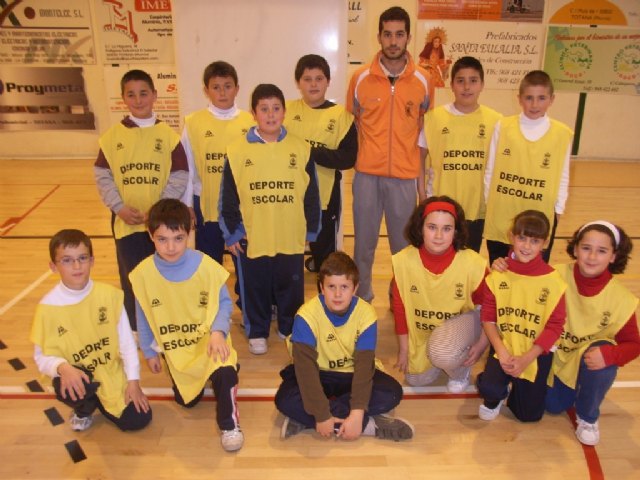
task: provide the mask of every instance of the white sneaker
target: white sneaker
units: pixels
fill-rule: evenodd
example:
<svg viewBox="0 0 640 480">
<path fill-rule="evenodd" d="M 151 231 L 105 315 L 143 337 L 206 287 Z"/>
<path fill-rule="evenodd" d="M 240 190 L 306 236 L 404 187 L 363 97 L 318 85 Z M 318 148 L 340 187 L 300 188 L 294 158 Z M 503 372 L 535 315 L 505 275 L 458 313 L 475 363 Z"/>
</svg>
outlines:
<svg viewBox="0 0 640 480">
<path fill-rule="evenodd" d="M 268 349 L 267 340 L 266 338 L 254 338 L 249 340 L 249 352 L 255 355 L 259 355 L 266 354 Z"/>
<path fill-rule="evenodd" d="M 501 400 L 495 408 L 491 409 L 487 407 L 483 404 L 480 405 L 478 414 L 481 419 L 487 421 L 491 421 L 498 417 L 501 407 L 505 400 Z"/>
<path fill-rule="evenodd" d="M 70 420 L 70 426 L 73 431 L 84 431 L 91 427 L 94 418 L 90 415 L 86 417 L 80 417 L 73 411 Z"/>
<path fill-rule="evenodd" d="M 242 448 L 244 441 L 244 437 L 242 432 L 238 426 L 232 430 L 223 430 L 221 433 L 221 443 L 224 450 L 228 452 L 232 452 L 240 450 Z"/>
<path fill-rule="evenodd" d="M 455 380 L 450 378 L 447 384 L 447 388 L 448 392 L 452 393 L 457 394 L 465 392 L 469 385 L 470 373 L 470 368 L 468 368 L 464 377 L 460 379 Z"/>
<path fill-rule="evenodd" d="M 589 423 L 583 420 L 576 416 L 577 423 L 577 427 L 575 432 L 578 439 L 581 443 L 585 445 L 594 446 L 599 443 L 599 429 L 598 422 L 593 423 Z"/>
<path fill-rule="evenodd" d="M 411 374 L 409 373 L 405 374 L 405 379 L 407 383 L 411 386 L 424 386 L 433 383 L 437 379 L 440 374 L 441 370 L 435 367 L 432 367 L 424 372 L 416 374 Z"/>
</svg>

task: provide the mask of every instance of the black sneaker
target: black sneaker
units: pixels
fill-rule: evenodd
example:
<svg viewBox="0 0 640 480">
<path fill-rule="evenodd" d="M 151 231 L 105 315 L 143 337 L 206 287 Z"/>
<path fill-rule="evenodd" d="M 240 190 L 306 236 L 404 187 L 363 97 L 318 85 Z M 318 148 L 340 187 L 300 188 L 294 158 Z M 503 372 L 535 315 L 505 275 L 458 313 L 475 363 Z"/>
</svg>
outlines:
<svg viewBox="0 0 640 480">
<path fill-rule="evenodd" d="M 313 257 L 309 257 L 305 260 L 304 264 L 306 268 L 309 272 L 316 273 L 318 272 Z"/>
<path fill-rule="evenodd" d="M 375 425 L 375 437 L 382 439 L 390 439 L 396 441 L 411 439 L 414 433 L 414 427 L 407 421 L 403 419 L 384 415 L 376 415 L 371 417 Z"/>
<path fill-rule="evenodd" d="M 296 435 L 307 428 L 306 426 L 288 417 L 285 417 L 284 422 L 281 429 L 280 438 L 283 440 Z"/>
</svg>

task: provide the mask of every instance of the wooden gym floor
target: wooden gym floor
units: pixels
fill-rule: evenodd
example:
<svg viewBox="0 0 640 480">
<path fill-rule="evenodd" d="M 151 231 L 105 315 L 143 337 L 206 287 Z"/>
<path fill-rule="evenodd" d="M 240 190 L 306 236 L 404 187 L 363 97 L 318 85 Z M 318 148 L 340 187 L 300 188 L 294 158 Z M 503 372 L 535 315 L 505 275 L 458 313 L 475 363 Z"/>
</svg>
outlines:
<svg viewBox="0 0 640 480">
<path fill-rule="evenodd" d="M 1 478 L 98 478 L 102 479 L 175 478 L 278 479 L 284 478 L 415 479 L 536 479 L 638 478 L 640 474 L 640 359 L 620 369 L 617 380 L 602 406 L 600 446 L 584 448 L 576 441 L 568 415 L 546 416 L 538 424 L 520 424 L 506 411 L 491 424 L 477 418 L 479 400 L 472 387 L 463 395 L 447 395 L 442 378 L 435 386 L 416 389 L 406 388 L 406 397 L 395 413 L 411 421 L 417 430 L 414 440 L 400 443 L 363 438 L 355 442 L 324 440 L 309 431 L 282 442 L 278 437 L 282 419 L 271 402 L 279 381 L 278 371 L 288 360 L 282 343 L 272 334 L 269 353 L 260 357 L 250 356 L 241 327 L 239 311 L 234 312 L 233 340 L 240 356 L 240 413 L 246 446 L 236 454 L 225 453 L 220 446 L 211 397 L 190 411 L 177 407 L 168 393 L 168 380 L 163 374 L 152 376 L 142 360 L 142 385 L 152 398 L 154 421 L 145 431 L 123 434 L 98 414 L 91 430 L 76 434 L 65 423 L 54 426 L 44 413 L 53 407 L 66 419 L 70 410 L 53 399 L 47 379 L 40 376 L 35 367 L 28 335 L 36 302 L 58 281 L 48 270 L 48 238 L 60 228 L 81 228 L 93 238 L 96 257 L 93 279 L 118 285 L 118 278 L 108 213 L 99 200 L 93 181 L 91 159 L 60 161 L 0 160 L 0 267 L 3 275 L 0 296 L 0 376 Z M 560 222 L 552 263 L 567 262 L 563 241 L 584 221 L 603 218 L 622 225 L 640 247 L 640 216 L 634 204 L 640 196 L 640 163 L 575 161 L 572 166 L 571 188 L 567 211 Z M 391 273 L 388 245 L 382 230 L 374 271 L 375 306 L 380 318 L 378 355 L 389 372 L 393 373 L 396 345 L 386 292 Z M 349 171 L 345 178 L 344 227 L 344 249 L 352 254 L 353 236 Z M 622 280 L 636 295 L 640 295 L 640 261 L 634 258 Z M 314 275 L 306 273 L 307 299 L 315 293 Z M 474 375 L 483 367 L 483 360 L 474 367 Z M 233 272 L 231 261 L 225 257 L 225 266 Z"/>
</svg>

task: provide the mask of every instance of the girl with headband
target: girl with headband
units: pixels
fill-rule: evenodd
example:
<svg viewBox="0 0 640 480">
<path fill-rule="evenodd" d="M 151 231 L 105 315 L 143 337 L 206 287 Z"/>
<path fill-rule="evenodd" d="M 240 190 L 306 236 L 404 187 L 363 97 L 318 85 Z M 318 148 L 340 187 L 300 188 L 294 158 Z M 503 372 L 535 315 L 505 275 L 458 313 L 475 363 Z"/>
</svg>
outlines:
<svg viewBox="0 0 640 480">
<path fill-rule="evenodd" d="M 618 368 L 635 359 L 640 353 L 640 337 L 635 312 L 638 306 L 638 299 L 612 275 L 624 272 L 633 243 L 622 229 L 606 221 L 594 221 L 586 224 L 575 232 L 567 247 L 567 253 L 576 262 L 556 267 L 568 286 L 566 294 L 567 320 L 552 365 L 553 378 L 546 399 L 546 409 L 551 413 L 560 413 L 575 405 L 577 421 L 576 435 L 581 444 L 596 445 L 599 441 L 598 419 L 600 414 L 600 406 L 616 376 Z"/>
<path fill-rule="evenodd" d="M 411 244 L 391 257 L 395 278 L 392 284 L 392 307 L 399 346 L 396 367 L 405 374 L 405 381 L 412 386 L 423 386 L 434 382 L 443 370 L 448 378 L 447 389 L 453 393 L 461 393 L 467 389 L 471 366 L 480 358 L 489 343 L 480 327 L 479 313 L 474 307 L 482 302 L 483 279 L 487 272 L 486 260 L 472 250 L 465 248 L 467 233 L 463 208 L 448 196 L 434 196 L 420 203 L 414 211 L 405 229 L 405 236 Z"/>
<path fill-rule="evenodd" d="M 566 315 L 564 293 L 567 286 L 559 274 L 543 260 L 541 253 L 549 237 L 550 223 L 545 214 L 536 210 L 527 210 L 517 215 L 508 234 L 511 246 L 506 262 L 507 271 L 493 271 L 487 277 L 481 316 L 483 329 L 491 344 L 484 371 L 478 376 L 477 387 L 483 402 L 479 407 L 479 418 L 488 421 L 496 419 L 504 401 L 519 421 L 532 422 L 542 419 L 545 408 L 546 385 L 552 361 L 552 349 L 561 335 Z"/>
</svg>

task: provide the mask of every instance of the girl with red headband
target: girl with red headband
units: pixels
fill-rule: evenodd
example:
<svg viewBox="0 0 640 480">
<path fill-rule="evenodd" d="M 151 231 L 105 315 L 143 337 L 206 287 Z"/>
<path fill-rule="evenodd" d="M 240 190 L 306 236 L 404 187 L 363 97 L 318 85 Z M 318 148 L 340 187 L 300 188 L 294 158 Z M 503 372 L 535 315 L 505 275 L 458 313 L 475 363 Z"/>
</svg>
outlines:
<svg viewBox="0 0 640 480">
<path fill-rule="evenodd" d="M 546 402 L 547 411 L 558 414 L 575 405 L 577 421 L 576 435 L 581 444 L 596 445 L 599 441 L 598 419 L 600 414 L 600 406 L 616 376 L 618 368 L 640 356 L 640 337 L 635 313 L 639 300 L 612 275 L 624 272 L 632 249 L 632 241 L 621 228 L 605 221 L 595 221 L 584 225 L 575 232 L 567 247 L 567 253 L 576 263 L 557 266 L 557 270 L 568 284 L 566 299 L 567 307 L 567 321 L 552 363 L 553 379 L 551 388 L 547 391 Z"/>
<path fill-rule="evenodd" d="M 478 392 L 484 401 L 479 407 L 479 418 L 487 421 L 494 420 L 499 414 L 502 405 L 507 399 L 507 405 L 519 421 L 532 422 L 540 420 L 544 414 L 545 404 L 546 384 L 552 361 L 552 349 L 561 335 L 566 315 L 564 293 L 567 285 L 558 273 L 544 261 L 541 254 L 551 231 L 549 220 L 541 211 L 527 210 L 516 215 L 508 235 L 512 245 L 506 260 L 507 270 L 499 271 L 495 268 L 487 277 L 481 314 L 482 326 L 491 344 L 484 371 L 477 377 Z"/>
<path fill-rule="evenodd" d="M 405 235 L 410 245 L 391 257 L 395 277 L 392 283 L 392 307 L 399 346 L 396 367 L 405 374 L 406 383 L 413 386 L 423 386 L 434 382 L 443 370 L 448 377 L 447 389 L 453 393 L 461 393 L 467 389 L 471 366 L 478 360 L 488 345 L 487 337 L 481 331 L 479 313 L 474 307 L 482 302 L 483 279 L 487 271 L 486 260 L 472 250 L 465 248 L 467 233 L 463 208 L 448 196 L 434 196 L 420 203 L 414 211 L 405 229 Z"/>
</svg>

